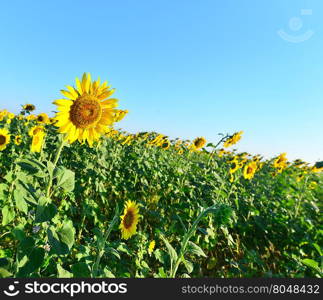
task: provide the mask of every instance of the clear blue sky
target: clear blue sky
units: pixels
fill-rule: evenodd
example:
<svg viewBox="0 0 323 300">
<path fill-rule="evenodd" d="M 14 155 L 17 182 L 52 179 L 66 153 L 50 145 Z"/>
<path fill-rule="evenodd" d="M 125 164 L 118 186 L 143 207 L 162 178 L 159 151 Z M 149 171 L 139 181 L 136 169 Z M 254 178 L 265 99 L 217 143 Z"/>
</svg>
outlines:
<svg viewBox="0 0 323 300">
<path fill-rule="evenodd" d="M 120 107 L 131 111 L 119 126 L 132 132 L 154 130 L 173 137 L 192 138 L 204 135 L 208 140 L 217 142 L 219 132 L 228 133 L 243 130 L 245 134 L 238 146 L 238 150 L 263 154 L 270 157 L 286 151 L 290 159 L 299 158 L 312 162 L 323 158 L 323 61 L 322 56 L 323 0 L 268 0 L 264 1 L 252 0 L 183 0 L 57 1 L 12 1 L 0 1 L 0 68 L 1 72 L 0 89 L 0 107 L 16 112 L 20 104 L 31 102 L 37 105 L 37 113 L 54 111 L 52 100 L 60 97 L 59 90 L 68 84 L 73 84 L 76 76 L 81 76 L 84 71 L 108 80 L 117 90 L 115 96 L 120 99 Z M 284 35 L 277 34 L 280 29 Z"/>
</svg>

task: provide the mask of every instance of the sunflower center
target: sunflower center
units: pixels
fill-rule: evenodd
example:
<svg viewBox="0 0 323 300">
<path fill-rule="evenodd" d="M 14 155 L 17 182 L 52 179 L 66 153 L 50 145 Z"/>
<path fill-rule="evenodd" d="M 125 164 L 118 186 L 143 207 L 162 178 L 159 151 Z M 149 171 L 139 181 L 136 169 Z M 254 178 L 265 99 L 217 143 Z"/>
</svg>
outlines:
<svg viewBox="0 0 323 300">
<path fill-rule="evenodd" d="M 6 142 L 6 137 L 2 135 L 0 135 L 0 145 L 4 145 Z"/>
<path fill-rule="evenodd" d="M 248 175 L 249 174 L 253 172 L 253 168 L 252 167 L 248 167 L 247 170 Z"/>
<path fill-rule="evenodd" d="M 43 116 L 38 116 L 37 120 L 40 122 L 43 122 L 44 119 Z"/>
<path fill-rule="evenodd" d="M 134 215 L 132 211 L 128 211 L 124 217 L 123 220 L 124 225 L 127 230 L 133 223 L 134 217 Z"/>
<path fill-rule="evenodd" d="M 70 112 L 70 118 L 74 125 L 79 128 L 86 128 L 100 120 L 102 113 L 102 109 L 100 104 L 96 98 L 90 95 L 86 94 L 78 98 L 71 107 Z"/>
</svg>

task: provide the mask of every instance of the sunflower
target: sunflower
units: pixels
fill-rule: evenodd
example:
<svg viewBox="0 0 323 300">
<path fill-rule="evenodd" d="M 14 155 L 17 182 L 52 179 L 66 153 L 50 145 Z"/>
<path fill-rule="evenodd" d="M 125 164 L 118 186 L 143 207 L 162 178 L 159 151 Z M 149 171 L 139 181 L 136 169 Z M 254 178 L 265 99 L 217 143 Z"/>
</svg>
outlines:
<svg viewBox="0 0 323 300">
<path fill-rule="evenodd" d="M 13 113 L 8 113 L 7 115 L 10 120 L 14 119 L 15 118 L 15 114 Z"/>
<path fill-rule="evenodd" d="M 245 179 L 252 179 L 254 177 L 255 173 L 257 170 L 257 166 L 256 162 L 252 161 L 244 167 L 244 170 L 243 175 Z"/>
<path fill-rule="evenodd" d="M 10 139 L 10 135 L 8 130 L 3 128 L 1 129 L 0 130 L 0 151 L 4 150 L 6 147 L 8 143 L 9 145 Z"/>
<path fill-rule="evenodd" d="M 130 200 L 126 202 L 123 216 L 119 217 L 121 218 L 121 222 L 119 228 L 121 231 L 122 238 L 127 240 L 128 239 L 133 235 L 136 233 L 137 225 L 140 216 L 139 213 L 139 208 L 137 203 Z"/>
<path fill-rule="evenodd" d="M 237 157 L 236 157 L 230 161 L 229 162 L 231 165 L 230 172 L 229 170 L 230 174 L 231 174 L 235 173 L 238 169 L 242 167 L 242 165 L 237 159 Z"/>
<path fill-rule="evenodd" d="M 33 152 L 40 152 L 43 144 L 45 133 L 43 132 L 38 132 L 37 134 L 33 136 L 32 141 L 31 147 L 30 151 Z"/>
<path fill-rule="evenodd" d="M 36 119 L 38 123 L 45 124 L 49 124 L 50 122 L 50 120 L 47 114 L 46 113 L 42 113 L 38 115 Z"/>
<path fill-rule="evenodd" d="M 154 250 L 155 246 L 155 244 L 156 244 L 154 240 L 153 240 L 149 243 L 148 250 L 149 255 L 151 255 Z"/>
<path fill-rule="evenodd" d="M 66 134 L 66 138 L 71 144 L 77 140 L 81 142 L 86 140 L 91 147 L 94 141 L 98 140 L 101 135 L 104 134 L 107 126 L 111 126 L 114 122 L 116 110 L 118 100 L 114 98 L 107 99 L 114 93 L 114 89 L 110 89 L 110 86 L 107 86 L 107 81 L 100 85 L 100 80 L 92 82 L 90 74 L 86 74 L 84 73 L 81 81 L 76 77 L 76 88 L 69 86 L 67 86 L 68 91 L 62 89 L 61 92 L 67 99 L 58 99 L 52 103 L 56 104 L 59 112 L 57 112 L 55 118 L 57 122 L 55 126 L 59 127 L 58 131 Z"/>
<path fill-rule="evenodd" d="M 170 144 L 169 140 L 165 139 L 167 140 L 163 140 L 160 144 L 160 147 L 165 150 L 168 150 L 169 149 L 171 144 Z"/>
<path fill-rule="evenodd" d="M 30 135 L 28 136 L 33 136 L 38 134 L 40 132 L 44 132 L 44 127 L 39 125 L 37 126 L 35 126 L 30 129 L 28 133 Z"/>
<path fill-rule="evenodd" d="M 197 137 L 193 142 L 194 148 L 197 150 L 203 148 L 206 143 L 206 139 L 203 137 Z"/>
<path fill-rule="evenodd" d="M 15 137 L 14 143 L 17 145 L 20 145 L 22 141 L 21 135 L 18 135 L 16 136 Z"/>
<path fill-rule="evenodd" d="M 287 167 L 287 162 L 286 153 L 283 153 L 281 154 L 276 158 L 274 162 L 274 167 L 279 170 L 278 171 L 279 173 L 282 172 L 283 169 Z"/>
<path fill-rule="evenodd" d="M 235 133 L 226 140 L 223 145 L 225 148 L 229 147 L 235 144 L 240 140 L 243 133 L 243 131 L 242 131 Z"/>
<path fill-rule="evenodd" d="M 27 104 L 23 106 L 23 109 L 30 112 L 35 110 L 35 106 L 32 104 Z"/>
</svg>

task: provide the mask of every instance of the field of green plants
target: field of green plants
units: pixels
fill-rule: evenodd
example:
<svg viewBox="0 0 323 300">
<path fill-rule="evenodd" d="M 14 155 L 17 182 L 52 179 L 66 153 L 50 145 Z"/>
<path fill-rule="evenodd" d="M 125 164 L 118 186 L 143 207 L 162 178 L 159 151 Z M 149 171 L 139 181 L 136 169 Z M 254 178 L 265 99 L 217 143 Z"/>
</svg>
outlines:
<svg viewBox="0 0 323 300">
<path fill-rule="evenodd" d="M 115 123 L 127 115 L 127 111 L 117 109 L 117 99 L 111 98 L 112 90 L 105 84 L 92 80 L 86 75 L 76 82 L 76 86 L 62 92 L 66 99 L 56 100 L 57 114 L 53 119 L 44 114 L 32 115 L 33 105 L 25 105 L 17 116 L 3 109 L 0 114 L 0 277 L 268 277 L 322 277 L 322 225 L 320 212 L 323 198 L 322 162 L 312 166 L 300 160 L 289 162 L 284 152 L 269 160 L 246 153 L 239 153 L 233 149 L 243 136 L 243 132 L 221 135 L 218 141 L 210 142 L 201 137 L 193 141 L 171 140 L 166 136 L 154 132 L 128 133 L 118 129 Z"/>
</svg>

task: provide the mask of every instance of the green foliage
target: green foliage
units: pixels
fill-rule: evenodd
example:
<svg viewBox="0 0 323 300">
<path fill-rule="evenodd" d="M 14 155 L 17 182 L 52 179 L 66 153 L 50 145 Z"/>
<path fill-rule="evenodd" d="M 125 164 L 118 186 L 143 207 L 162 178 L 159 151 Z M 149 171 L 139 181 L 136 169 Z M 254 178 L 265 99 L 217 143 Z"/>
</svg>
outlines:
<svg viewBox="0 0 323 300">
<path fill-rule="evenodd" d="M 124 144 L 116 138 L 104 138 L 92 148 L 77 142 L 70 145 L 62 145 L 54 127 L 46 124 L 46 142 L 41 153 L 29 153 L 31 139 L 26 133 L 32 124 L 25 126 L 13 119 L 10 131 L 22 135 L 22 144 L 18 146 L 11 143 L 0 155 L 0 277 L 157 277 L 318 277 L 322 276 L 322 230 L 320 214 L 323 196 L 323 177 L 319 174 L 307 173 L 299 180 L 300 169 L 292 166 L 273 177 L 272 161 L 266 161 L 252 180 L 244 180 L 241 169 L 235 173 L 235 179 L 230 183 L 229 162 L 235 153 L 220 157 L 206 150 L 191 152 L 186 149 L 181 156 L 173 145 L 168 151 L 155 146 L 147 146 L 147 141 L 138 137 L 129 144 Z M 128 199 L 140 203 L 140 217 L 137 229 L 137 233 L 128 240 L 122 240 L 120 234 L 120 212 L 115 210 L 118 205 L 121 209 Z M 156 241 L 156 247 L 148 253 L 149 242 Z M 313 189 L 309 186 L 311 182 L 316 182 Z M 209 147 L 216 147 L 210 142 Z"/>
</svg>

